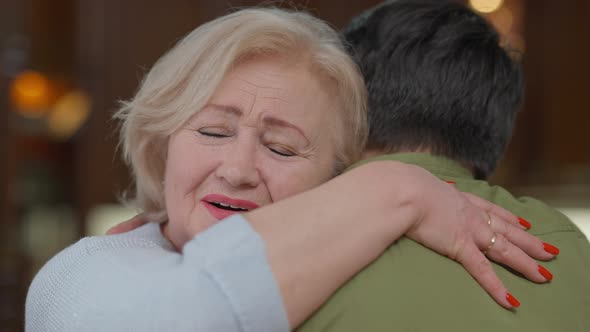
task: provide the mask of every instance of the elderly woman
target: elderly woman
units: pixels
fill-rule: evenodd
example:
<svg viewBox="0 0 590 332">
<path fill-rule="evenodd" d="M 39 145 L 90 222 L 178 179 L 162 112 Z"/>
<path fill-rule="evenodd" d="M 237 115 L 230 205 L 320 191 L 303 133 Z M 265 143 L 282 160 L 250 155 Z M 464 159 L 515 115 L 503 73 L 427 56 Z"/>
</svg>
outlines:
<svg viewBox="0 0 590 332">
<path fill-rule="evenodd" d="M 365 91 L 360 74 L 342 46 L 336 33 L 321 21 L 306 14 L 275 9 L 244 9 L 198 27 L 155 64 L 135 97 L 117 113 L 123 121 L 121 143 L 136 180 L 136 205 L 152 222 L 129 233 L 84 239 L 55 256 L 38 274 L 30 287 L 26 309 L 26 327 L 28 331 L 138 330 L 143 331 L 282 331 L 296 327 L 338 288 L 403 234 L 461 263 L 500 304 L 511 309 L 509 294 L 495 275 L 481 250 L 500 250 L 524 248 L 529 255 L 544 260 L 552 257 L 543 251 L 540 241 L 518 228 L 516 217 L 490 204 L 462 194 L 417 167 L 391 162 L 374 162 L 329 180 L 359 158 L 366 135 Z M 524 261 L 501 261 L 529 276 L 533 260 L 528 255 Z M 505 231 L 494 233 L 488 223 L 493 222 Z"/>
</svg>

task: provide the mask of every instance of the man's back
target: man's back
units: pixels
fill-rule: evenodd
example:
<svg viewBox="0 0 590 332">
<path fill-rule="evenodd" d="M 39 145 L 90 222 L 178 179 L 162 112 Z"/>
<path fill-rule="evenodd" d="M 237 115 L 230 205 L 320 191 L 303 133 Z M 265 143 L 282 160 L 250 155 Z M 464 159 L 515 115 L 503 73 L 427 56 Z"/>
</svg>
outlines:
<svg viewBox="0 0 590 332">
<path fill-rule="evenodd" d="M 473 193 L 493 202 L 530 221 L 533 225 L 529 232 L 560 248 L 562 253 L 553 260 L 542 264 L 555 275 L 553 281 L 546 284 L 535 284 L 501 266 L 496 265 L 495 269 L 506 286 L 522 303 L 521 308 L 511 311 L 499 307 L 457 263 L 439 255 L 406 238 L 402 239 L 392 246 L 376 261 L 339 290 L 320 310 L 301 327 L 299 331 L 492 331 L 590 331 L 590 243 L 574 224 L 559 212 L 534 199 L 526 198 L 515 198 L 502 188 L 490 186 L 487 182 L 474 180 L 468 171 L 451 160 L 415 153 L 382 156 L 374 159 L 392 159 L 416 164 L 425 168 L 444 180 L 456 181 L 456 185 L 459 190 Z"/>
</svg>

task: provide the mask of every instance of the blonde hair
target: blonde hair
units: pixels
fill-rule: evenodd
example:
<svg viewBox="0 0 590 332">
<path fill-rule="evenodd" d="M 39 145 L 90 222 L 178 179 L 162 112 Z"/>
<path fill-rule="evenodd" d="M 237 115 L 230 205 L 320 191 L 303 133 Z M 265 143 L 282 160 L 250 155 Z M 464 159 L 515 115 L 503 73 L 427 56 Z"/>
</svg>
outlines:
<svg viewBox="0 0 590 332">
<path fill-rule="evenodd" d="M 251 8 L 240 10 L 213 20 L 196 28 L 156 62 L 142 82 L 134 98 L 122 104 L 114 118 L 122 120 L 120 142 L 125 160 L 129 165 L 134 176 L 136 193 L 133 204 L 147 215 L 149 219 L 156 221 L 166 219 L 163 182 L 166 160 L 168 138 L 206 104 L 228 71 L 246 57 L 261 55 L 273 55 L 304 58 L 323 76 L 334 82 L 341 109 L 344 133 L 336 158 L 336 173 L 360 158 L 367 137 L 366 100 L 366 91 L 360 71 L 346 52 L 337 33 L 324 22 L 306 13 L 273 8 Z"/>
</svg>

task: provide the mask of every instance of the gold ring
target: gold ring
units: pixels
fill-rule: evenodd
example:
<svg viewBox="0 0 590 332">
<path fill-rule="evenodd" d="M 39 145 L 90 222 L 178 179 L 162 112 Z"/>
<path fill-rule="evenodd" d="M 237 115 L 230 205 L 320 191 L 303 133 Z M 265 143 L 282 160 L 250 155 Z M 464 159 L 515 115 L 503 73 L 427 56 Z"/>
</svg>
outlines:
<svg viewBox="0 0 590 332">
<path fill-rule="evenodd" d="M 486 213 L 488 217 L 488 221 L 487 222 L 490 227 L 491 227 L 492 221 L 490 214 L 487 212 Z"/>
<path fill-rule="evenodd" d="M 487 252 L 493 247 L 496 242 L 496 233 L 494 233 L 488 244 L 487 248 L 483 251 L 484 255 L 487 255 Z"/>
</svg>

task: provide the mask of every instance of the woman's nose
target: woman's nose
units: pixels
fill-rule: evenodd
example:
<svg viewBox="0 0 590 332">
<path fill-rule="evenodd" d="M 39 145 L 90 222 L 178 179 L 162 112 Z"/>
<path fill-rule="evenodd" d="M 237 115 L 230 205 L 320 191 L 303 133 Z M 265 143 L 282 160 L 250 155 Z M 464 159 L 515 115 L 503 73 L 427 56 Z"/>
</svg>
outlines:
<svg viewBox="0 0 590 332">
<path fill-rule="evenodd" d="M 257 143 L 238 139 L 231 147 L 231 148 L 225 151 L 225 157 L 222 161 L 217 169 L 216 173 L 218 177 L 224 180 L 233 187 L 240 187 L 244 186 L 251 187 L 257 187 L 261 180 L 261 177 L 257 165 Z"/>
</svg>

